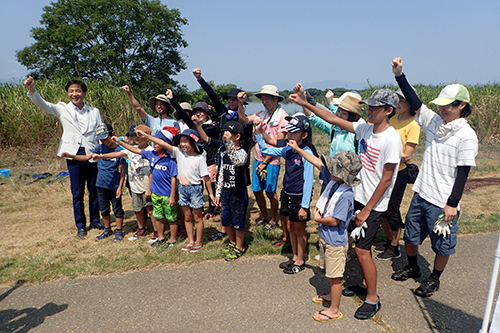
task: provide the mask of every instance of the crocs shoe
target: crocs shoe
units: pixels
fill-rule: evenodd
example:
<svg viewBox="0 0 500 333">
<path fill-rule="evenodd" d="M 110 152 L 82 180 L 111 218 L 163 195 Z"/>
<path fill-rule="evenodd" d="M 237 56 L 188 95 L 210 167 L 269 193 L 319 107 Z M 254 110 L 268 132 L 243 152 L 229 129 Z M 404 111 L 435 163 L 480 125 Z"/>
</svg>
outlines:
<svg viewBox="0 0 500 333">
<path fill-rule="evenodd" d="M 304 270 L 305 268 L 305 263 L 299 266 L 299 265 L 292 264 L 294 265 L 288 267 L 283 270 L 283 273 L 288 274 L 296 274 Z"/>
<path fill-rule="evenodd" d="M 230 242 L 229 243 L 225 248 L 220 251 L 222 255 L 223 254 L 226 255 L 231 252 L 232 249 L 235 248 L 235 244 L 234 244 Z"/>
<path fill-rule="evenodd" d="M 381 306 L 380 300 L 379 297 L 376 303 L 372 303 L 365 301 L 362 306 L 359 307 L 356 311 L 354 316 L 358 319 L 363 320 L 368 319 L 372 317 L 380 310 Z"/>
<path fill-rule="evenodd" d="M 224 259 L 227 261 L 231 261 L 235 260 L 239 258 L 243 255 L 244 251 L 237 248 L 238 247 L 233 247 L 233 249 L 228 253 Z"/>
</svg>

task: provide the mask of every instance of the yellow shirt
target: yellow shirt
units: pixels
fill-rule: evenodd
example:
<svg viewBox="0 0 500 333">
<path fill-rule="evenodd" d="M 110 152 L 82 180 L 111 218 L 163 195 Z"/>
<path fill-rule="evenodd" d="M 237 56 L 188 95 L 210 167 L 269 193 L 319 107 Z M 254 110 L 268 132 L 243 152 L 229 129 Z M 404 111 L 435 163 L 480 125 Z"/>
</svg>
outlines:
<svg viewBox="0 0 500 333">
<path fill-rule="evenodd" d="M 389 124 L 395 128 L 400 136 L 402 141 L 403 150 L 402 153 L 405 154 L 406 143 L 411 143 L 418 144 L 419 140 L 420 132 L 420 126 L 415 122 L 415 118 L 414 116 L 406 120 L 402 121 L 398 121 L 398 114 L 389 119 Z M 406 163 L 400 163 L 398 172 L 406 168 Z M 407 161 L 408 164 L 411 161 Z"/>
</svg>

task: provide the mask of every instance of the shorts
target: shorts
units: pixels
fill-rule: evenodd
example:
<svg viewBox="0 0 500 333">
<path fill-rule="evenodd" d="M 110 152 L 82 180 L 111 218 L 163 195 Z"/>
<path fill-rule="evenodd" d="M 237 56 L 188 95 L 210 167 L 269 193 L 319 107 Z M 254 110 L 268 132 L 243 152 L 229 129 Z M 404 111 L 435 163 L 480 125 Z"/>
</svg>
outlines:
<svg viewBox="0 0 500 333">
<path fill-rule="evenodd" d="M 164 219 L 168 222 L 173 222 L 178 219 L 177 214 L 177 207 L 174 203 L 173 207 L 169 205 L 169 196 L 162 196 L 152 193 L 151 197 L 153 204 L 153 212 L 152 217 L 158 220 Z"/>
<path fill-rule="evenodd" d="M 433 232 L 434 224 L 444 209 L 430 203 L 415 193 L 411 202 L 406 218 L 406 227 L 403 240 L 404 239 L 405 243 L 416 245 L 421 245 L 424 239 L 429 235 L 431 240 L 431 245 L 434 252 L 439 255 L 447 256 L 455 253 L 455 249 L 457 242 L 458 220 L 460 213 L 459 211 L 452 222 L 450 230 L 451 233 L 445 237 L 439 236 Z"/>
<path fill-rule="evenodd" d="M 241 188 L 227 189 L 222 189 L 221 196 L 221 224 L 226 227 L 232 227 L 238 231 L 245 231 L 246 216 L 246 212 L 248 204 L 248 195 L 246 186 Z"/>
<path fill-rule="evenodd" d="M 358 248 L 371 251 L 371 247 L 378 231 L 380 225 L 384 216 L 385 212 L 380 212 L 372 210 L 366 221 L 368 228 L 364 229 L 365 237 L 356 241 L 356 248 Z M 361 210 L 364 208 L 364 205 L 354 200 L 354 211 Z M 349 233 L 357 227 L 354 221 L 351 221 L 347 229 Z"/>
<path fill-rule="evenodd" d="M 132 202 L 132 204 L 134 212 L 139 212 L 143 210 L 147 205 L 146 199 L 145 197 L 145 193 L 137 193 L 131 192 Z"/>
<path fill-rule="evenodd" d="M 277 186 L 280 169 L 280 165 L 268 164 L 266 168 L 267 172 L 267 177 L 265 181 L 261 181 L 257 173 L 257 168 L 262 162 L 254 160 L 253 166 L 252 177 L 252 185 L 251 190 L 254 192 L 265 190 L 265 192 L 272 193 L 276 193 Z"/>
<path fill-rule="evenodd" d="M 116 191 L 111 190 L 99 187 L 97 187 L 98 200 L 99 208 L 102 217 L 110 215 L 110 202 L 113 209 L 113 212 L 116 218 L 120 218 L 124 216 L 124 211 L 122 207 L 122 202 L 121 197 L 116 199 Z"/>
<path fill-rule="evenodd" d="M 389 201 L 387 210 L 385 214 L 385 218 L 387 218 L 388 223 L 391 230 L 396 231 L 400 229 L 405 227 L 401 216 L 400 209 L 401 204 L 407 185 L 407 168 L 406 168 L 398 172 L 397 178 L 393 188 L 391 196 Z"/>
<path fill-rule="evenodd" d="M 310 208 L 307 209 L 307 216 L 305 220 L 300 220 L 298 214 L 301 207 L 302 199 L 302 195 L 292 195 L 286 194 L 283 189 L 281 192 L 280 199 L 281 206 L 280 209 L 280 216 L 289 216 L 289 221 L 294 222 L 306 222 L 310 220 Z"/>
<path fill-rule="evenodd" d="M 181 206 L 188 206 L 193 209 L 197 209 L 201 208 L 205 205 L 203 193 L 203 188 L 202 184 L 192 185 L 187 185 L 179 184 L 178 189 L 179 187 L 179 199 L 178 204 Z"/>
<path fill-rule="evenodd" d="M 333 246 L 329 244 L 324 240 L 320 237 L 319 246 L 324 250 L 325 270 L 325 276 L 328 278 L 340 278 L 343 276 L 345 269 L 347 252 L 348 250 L 348 244 L 341 246 Z"/>
</svg>

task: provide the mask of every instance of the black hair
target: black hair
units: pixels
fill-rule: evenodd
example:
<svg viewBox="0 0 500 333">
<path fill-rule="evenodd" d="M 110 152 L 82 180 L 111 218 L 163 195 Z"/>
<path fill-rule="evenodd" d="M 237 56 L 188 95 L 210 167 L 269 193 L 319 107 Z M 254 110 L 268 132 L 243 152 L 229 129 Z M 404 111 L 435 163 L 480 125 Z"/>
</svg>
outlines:
<svg viewBox="0 0 500 333">
<path fill-rule="evenodd" d="M 460 117 L 466 118 L 471 114 L 473 110 L 471 105 L 467 102 L 466 101 L 466 105 L 461 111 Z M 453 106 L 457 107 L 464 101 L 455 100 L 455 101 L 450 104 Z"/>
<path fill-rule="evenodd" d="M 69 87 L 74 84 L 76 84 L 80 86 L 83 92 L 87 92 L 87 88 L 86 84 L 83 81 L 79 80 L 73 79 L 69 81 L 65 87 L 65 90 L 68 91 Z"/>
<path fill-rule="evenodd" d="M 390 105 L 384 105 L 384 110 L 386 110 L 390 108 L 392 108 L 393 109 L 391 113 L 388 117 L 389 119 L 393 117 L 396 113 L 396 108 L 394 106 Z"/>
</svg>

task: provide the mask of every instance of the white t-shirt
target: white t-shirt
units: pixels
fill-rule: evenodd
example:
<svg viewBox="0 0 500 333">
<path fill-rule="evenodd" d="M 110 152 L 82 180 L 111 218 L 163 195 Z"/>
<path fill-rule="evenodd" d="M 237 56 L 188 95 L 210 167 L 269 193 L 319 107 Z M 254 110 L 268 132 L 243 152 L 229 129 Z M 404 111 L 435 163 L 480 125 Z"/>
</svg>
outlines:
<svg viewBox="0 0 500 333">
<path fill-rule="evenodd" d="M 478 152 L 478 141 L 476 133 L 470 126 L 465 118 L 460 118 L 444 125 L 442 118 L 423 104 L 420 113 L 415 119 L 426 135 L 426 143 L 424 155 L 419 173 L 412 190 L 418 193 L 420 197 L 439 207 L 445 206 L 454 186 L 458 166 L 467 166 L 476 167 L 475 158 Z M 461 206 L 457 206 L 458 211 Z"/>
<path fill-rule="evenodd" d="M 186 154 L 183 150 L 177 147 L 173 147 L 173 151 L 171 157 L 175 159 L 177 163 L 177 166 L 179 183 L 183 185 L 196 185 L 201 184 L 201 178 L 205 176 L 209 175 L 207 166 L 205 158 L 201 154 L 196 156 L 190 156 Z"/>
<path fill-rule="evenodd" d="M 139 155 L 125 149 L 121 151 L 126 154 L 129 162 L 128 165 L 128 173 L 130 188 L 131 192 L 135 193 L 140 194 L 144 193 L 147 189 L 149 184 L 149 176 L 151 173 L 149 162 L 148 160 L 142 158 L 140 153 Z M 149 145 L 145 150 L 154 150 Z"/>
<path fill-rule="evenodd" d="M 379 212 L 386 212 L 388 204 L 397 175 L 402 151 L 401 139 L 397 131 L 391 126 L 383 132 L 378 134 L 373 134 L 373 125 L 353 122 L 353 126 L 359 143 L 359 155 L 363 165 L 358 177 L 363 181 L 356 189 L 355 194 L 355 200 L 366 206 L 372 196 L 376 188 L 381 181 L 384 169 L 384 165 L 388 163 L 397 164 L 393 175 L 391 184 L 377 203 L 372 210 Z"/>
</svg>

